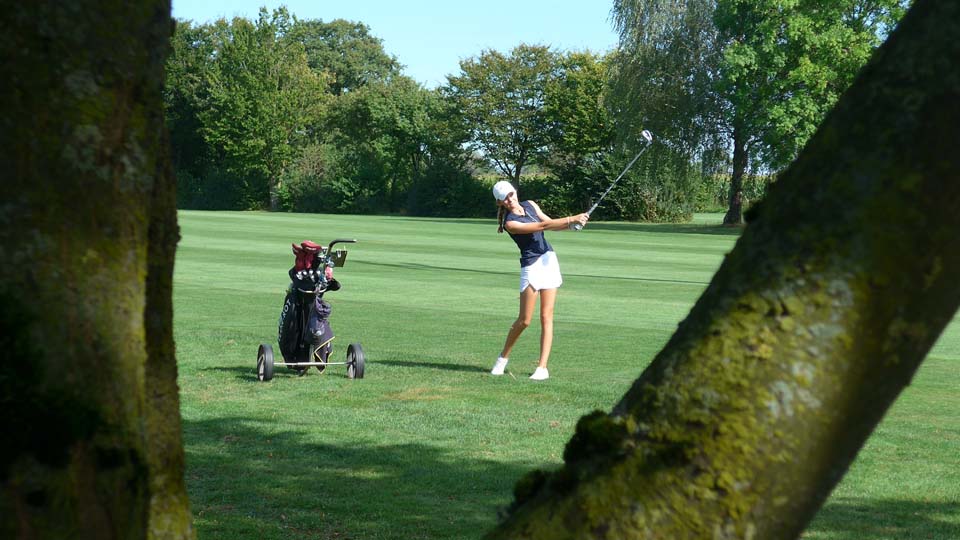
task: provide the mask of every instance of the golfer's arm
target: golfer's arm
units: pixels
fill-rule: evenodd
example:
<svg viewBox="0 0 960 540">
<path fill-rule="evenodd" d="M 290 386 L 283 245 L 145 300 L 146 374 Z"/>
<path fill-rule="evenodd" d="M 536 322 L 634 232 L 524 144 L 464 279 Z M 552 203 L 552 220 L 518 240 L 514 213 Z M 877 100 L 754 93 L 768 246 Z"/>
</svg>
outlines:
<svg viewBox="0 0 960 540">
<path fill-rule="evenodd" d="M 542 231 L 557 231 L 567 229 L 571 218 L 565 217 L 566 218 L 548 219 L 544 221 L 532 223 L 521 223 L 514 221 L 509 221 L 505 223 L 504 228 L 509 232 L 515 234 L 529 234 Z"/>
<path fill-rule="evenodd" d="M 540 221 L 549 225 L 543 230 L 550 230 L 555 231 L 568 229 L 572 221 L 572 216 L 562 218 L 552 219 L 542 211 L 537 203 L 530 201 L 537 214 Z"/>
<path fill-rule="evenodd" d="M 535 211 L 539 220 L 543 222 L 549 222 L 553 219 L 544 213 L 537 203 L 533 201 L 529 201 L 531 205 Z"/>
</svg>

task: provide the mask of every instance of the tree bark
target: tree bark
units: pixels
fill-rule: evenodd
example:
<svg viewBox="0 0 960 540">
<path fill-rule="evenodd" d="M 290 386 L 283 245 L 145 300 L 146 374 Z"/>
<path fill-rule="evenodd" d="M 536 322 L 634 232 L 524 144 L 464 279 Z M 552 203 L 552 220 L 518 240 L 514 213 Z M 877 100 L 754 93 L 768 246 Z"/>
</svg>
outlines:
<svg viewBox="0 0 960 540">
<path fill-rule="evenodd" d="M 746 145 L 745 129 L 735 126 L 733 136 L 734 143 L 731 181 L 728 199 L 728 209 L 723 219 L 723 225 L 743 225 L 743 180 L 748 164 L 748 156 Z"/>
<path fill-rule="evenodd" d="M 960 162 L 955 145 L 960 133 L 960 3 L 919 0 L 821 126 L 799 158 L 772 187 L 767 198 L 749 213 L 747 229 L 676 334 L 609 414 L 598 412 L 582 418 L 564 453 L 564 465 L 554 473 L 533 472 L 517 484 L 514 508 L 488 538 L 612 538 L 796 539 L 845 472 L 870 433 L 910 379 L 960 304 Z"/>
<path fill-rule="evenodd" d="M 512 177 L 511 178 L 511 183 L 513 183 L 518 190 L 521 179 L 521 175 L 522 167 L 523 166 L 519 165 L 514 168 Z"/>
<path fill-rule="evenodd" d="M 280 210 L 280 191 L 282 188 L 282 180 L 271 180 L 269 184 L 269 210 L 272 212 L 276 212 Z"/>
<path fill-rule="evenodd" d="M 0 160 L 4 177 L 0 185 L 0 259 L 0 342 L 7 364 L 0 373 L 0 400 L 8 420 L 0 456 L 0 538 L 189 538 L 193 536 L 183 477 L 183 456 L 172 329 L 172 269 L 177 237 L 174 181 L 170 167 L 162 105 L 163 71 L 172 29 L 169 1 L 142 0 L 105 6 L 95 2 L 36 0 L 29 2 L 4 1 L 0 9 L 4 31 L 0 36 Z"/>
</svg>

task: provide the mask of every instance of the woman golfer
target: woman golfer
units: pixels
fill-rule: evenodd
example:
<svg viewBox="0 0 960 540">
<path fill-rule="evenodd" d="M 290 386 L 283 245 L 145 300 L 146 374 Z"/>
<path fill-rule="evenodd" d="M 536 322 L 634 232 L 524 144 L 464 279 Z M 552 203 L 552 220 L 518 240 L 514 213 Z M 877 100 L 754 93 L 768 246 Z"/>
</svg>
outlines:
<svg viewBox="0 0 960 540">
<path fill-rule="evenodd" d="M 544 236 L 544 230 L 558 231 L 567 229 L 575 223 L 586 224 L 589 216 L 584 213 L 557 219 L 552 219 L 541 211 L 538 205 L 532 201 L 519 201 L 514 187 L 508 181 L 499 181 L 493 187 L 493 193 L 498 205 L 498 234 L 506 230 L 520 250 L 520 305 L 518 317 L 510 328 L 502 351 L 491 371 L 491 375 L 502 375 L 508 362 L 509 354 L 522 332 L 530 325 L 537 297 L 540 296 L 541 345 L 538 366 L 529 379 L 544 380 L 549 378 L 547 366 L 553 340 L 553 315 L 557 289 L 563 283 L 556 254 Z"/>
</svg>

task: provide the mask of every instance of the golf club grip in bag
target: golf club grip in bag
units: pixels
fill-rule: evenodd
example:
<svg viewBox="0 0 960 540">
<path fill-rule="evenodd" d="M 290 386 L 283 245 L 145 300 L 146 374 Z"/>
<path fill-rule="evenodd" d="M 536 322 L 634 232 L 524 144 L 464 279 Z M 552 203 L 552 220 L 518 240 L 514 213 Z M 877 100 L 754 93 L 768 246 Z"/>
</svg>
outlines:
<svg viewBox="0 0 960 540">
<path fill-rule="evenodd" d="M 607 189 L 603 192 L 596 202 L 586 213 L 589 217 L 592 213 L 599 205 L 600 203 L 619 181 L 630 169 L 639 158 L 649 147 L 653 140 L 651 132 L 647 130 L 642 130 L 641 135 L 646 142 L 643 148 L 639 151 Z M 570 225 L 570 229 L 577 231 L 581 231 L 584 225 L 578 222 Z"/>
</svg>

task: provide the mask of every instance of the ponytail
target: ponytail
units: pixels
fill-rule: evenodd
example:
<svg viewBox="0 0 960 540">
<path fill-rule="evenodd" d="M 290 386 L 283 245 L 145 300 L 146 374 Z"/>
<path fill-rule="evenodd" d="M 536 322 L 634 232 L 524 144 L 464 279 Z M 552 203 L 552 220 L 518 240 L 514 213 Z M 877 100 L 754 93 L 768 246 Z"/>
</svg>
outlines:
<svg viewBox="0 0 960 540">
<path fill-rule="evenodd" d="M 498 226 L 498 233 L 503 233 L 504 229 L 504 220 L 506 216 L 506 209 L 502 206 L 498 204 L 498 212 L 497 216 Z"/>
</svg>

